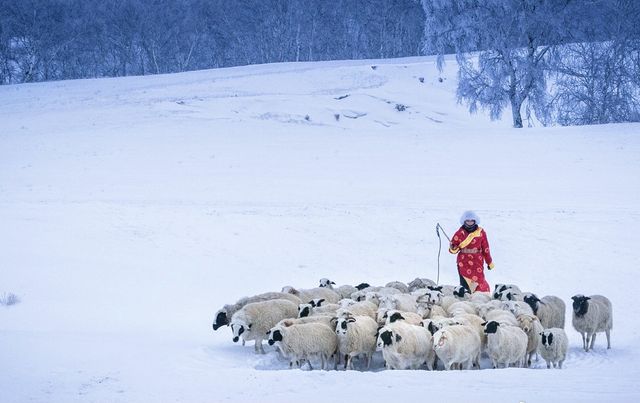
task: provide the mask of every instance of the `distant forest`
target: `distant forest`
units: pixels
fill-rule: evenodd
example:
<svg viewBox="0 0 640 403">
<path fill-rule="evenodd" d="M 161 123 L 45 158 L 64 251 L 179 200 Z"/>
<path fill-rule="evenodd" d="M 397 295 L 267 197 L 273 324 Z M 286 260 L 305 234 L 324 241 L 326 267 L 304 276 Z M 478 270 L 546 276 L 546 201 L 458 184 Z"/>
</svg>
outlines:
<svg viewBox="0 0 640 403">
<path fill-rule="evenodd" d="M 155 74 L 264 63 L 353 59 L 375 59 L 456 53 L 459 65 L 457 98 L 473 112 L 485 108 L 496 119 L 507 109 L 512 113 L 514 128 L 534 120 L 543 124 L 582 124 L 640 121 L 640 0 L 214 0 L 0 0 L 0 85 L 56 80 Z"/>
</svg>

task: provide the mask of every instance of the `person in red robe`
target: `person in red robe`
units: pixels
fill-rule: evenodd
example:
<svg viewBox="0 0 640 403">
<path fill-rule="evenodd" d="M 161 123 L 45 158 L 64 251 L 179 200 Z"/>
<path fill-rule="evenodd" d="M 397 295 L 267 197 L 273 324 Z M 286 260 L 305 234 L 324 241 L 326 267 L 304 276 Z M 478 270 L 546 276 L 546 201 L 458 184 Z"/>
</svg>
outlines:
<svg viewBox="0 0 640 403">
<path fill-rule="evenodd" d="M 471 292 L 481 291 L 482 292 L 490 292 L 490 288 L 484 276 L 484 264 L 486 263 L 489 270 L 494 269 L 494 265 L 491 255 L 486 232 L 479 226 L 480 220 L 476 213 L 472 211 L 465 211 L 460 219 L 461 227 L 456 231 L 451 240 L 449 252 L 453 254 L 457 254 L 457 262 L 458 272 L 460 276 L 460 284 Z"/>
</svg>

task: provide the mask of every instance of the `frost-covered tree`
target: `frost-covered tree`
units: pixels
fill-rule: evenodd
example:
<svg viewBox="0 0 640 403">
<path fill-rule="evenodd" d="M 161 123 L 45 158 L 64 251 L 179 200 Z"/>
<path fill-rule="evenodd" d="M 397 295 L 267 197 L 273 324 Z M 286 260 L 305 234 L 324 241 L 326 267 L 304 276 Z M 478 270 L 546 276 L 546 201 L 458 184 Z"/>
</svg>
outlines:
<svg viewBox="0 0 640 403">
<path fill-rule="evenodd" d="M 550 109 L 552 121 L 565 125 L 596 124 L 617 122 L 640 121 L 640 24 L 640 2 L 633 0 L 612 0 L 602 4 L 598 11 L 601 24 L 596 25 L 592 41 L 572 43 L 556 47 L 551 60 L 552 80 Z"/>
<path fill-rule="evenodd" d="M 569 40 L 567 28 L 571 23 L 571 0 L 421 0 L 426 15 L 425 30 L 425 51 L 430 54 L 439 54 L 439 65 L 442 66 L 443 54 L 454 50 L 459 64 L 459 83 L 457 91 L 458 100 L 467 104 L 471 113 L 480 108 L 487 109 L 493 119 L 498 118 L 506 107 L 511 107 L 513 126 L 517 128 L 523 127 L 522 111 L 524 106 L 540 115 L 545 113 L 546 66 L 548 54 L 553 45 Z"/>
</svg>

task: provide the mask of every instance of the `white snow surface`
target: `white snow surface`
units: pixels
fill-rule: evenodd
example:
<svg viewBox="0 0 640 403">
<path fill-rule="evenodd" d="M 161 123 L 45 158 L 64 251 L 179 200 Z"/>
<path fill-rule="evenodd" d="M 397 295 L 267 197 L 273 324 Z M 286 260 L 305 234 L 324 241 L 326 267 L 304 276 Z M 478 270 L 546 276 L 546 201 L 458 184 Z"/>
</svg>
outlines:
<svg viewBox="0 0 640 403">
<path fill-rule="evenodd" d="M 20 303 L 0 307 L 0 402 L 242 402 L 339 401 L 370 402 L 415 399 L 446 402 L 640 401 L 640 314 L 636 284 L 638 265 L 634 239 L 640 217 L 640 124 L 513 129 L 508 110 L 502 121 L 491 122 L 485 114 L 470 115 L 455 99 L 456 69 L 451 61 L 440 74 L 432 57 L 388 60 L 271 64 L 166 75 L 0 86 L 0 293 L 15 293 Z M 488 369 L 464 371 L 386 371 L 378 354 L 370 371 L 294 370 L 268 345 L 266 355 L 254 354 L 252 342 L 233 344 L 229 327 L 212 331 L 213 314 L 226 303 L 288 285 L 310 289 L 324 276 L 340 284 L 407 282 L 419 276 L 437 279 L 438 221 L 452 234 L 461 213 L 469 208 L 480 214 L 497 268 L 486 275 L 490 283 L 514 283 L 541 296 L 557 295 L 566 302 L 570 352 L 562 370 L 547 370 L 542 358 L 529 369 Z M 613 303 L 612 349 L 607 350 L 605 336 L 599 333 L 594 350 L 585 354 L 579 334 L 571 326 L 571 295 L 605 294 Z M 440 284 L 457 284 L 455 258 L 444 249 L 440 261 Z"/>
</svg>

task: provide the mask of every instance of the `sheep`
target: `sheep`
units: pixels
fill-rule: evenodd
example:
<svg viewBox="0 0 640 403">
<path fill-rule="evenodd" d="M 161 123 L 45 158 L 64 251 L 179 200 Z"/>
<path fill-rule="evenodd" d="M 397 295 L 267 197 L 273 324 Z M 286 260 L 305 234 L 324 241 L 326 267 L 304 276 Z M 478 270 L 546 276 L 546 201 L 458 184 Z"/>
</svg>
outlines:
<svg viewBox="0 0 640 403">
<path fill-rule="evenodd" d="M 485 324 L 484 331 L 487 335 L 487 352 L 493 364 L 493 368 L 498 368 L 501 363 L 506 368 L 512 363 L 519 367 L 523 367 L 526 359 L 526 354 L 528 339 L 526 334 L 520 327 L 514 326 L 505 326 L 495 321 L 490 321 Z"/>
<path fill-rule="evenodd" d="M 338 341 L 333 329 L 321 323 L 304 323 L 291 325 L 281 324 L 273 327 L 267 332 L 269 345 L 273 345 L 277 343 L 284 356 L 290 359 L 290 368 L 294 361 L 301 363 L 306 360 L 310 369 L 313 369 L 309 358 L 313 356 L 319 356 L 321 360 L 321 369 L 324 369 L 326 360 L 337 352 Z"/>
<path fill-rule="evenodd" d="M 498 322 L 503 325 L 515 326 L 517 327 L 519 326 L 518 322 L 516 318 L 510 311 L 498 310 L 494 310 L 489 312 L 483 317 L 487 322 L 494 321 Z"/>
<path fill-rule="evenodd" d="M 422 302 L 426 302 L 430 304 L 432 304 L 441 305 L 444 295 L 440 290 L 430 290 L 418 298 L 417 301 L 418 303 Z"/>
<path fill-rule="evenodd" d="M 385 287 L 394 288 L 398 289 L 401 293 L 406 294 L 410 293 L 409 292 L 409 287 L 405 284 L 399 281 L 393 281 L 386 284 Z"/>
<path fill-rule="evenodd" d="M 473 314 L 460 314 L 453 317 L 454 320 L 458 321 L 462 324 L 472 326 L 477 331 L 481 341 L 481 344 L 483 347 L 486 346 L 486 335 L 483 329 L 483 324 L 485 320 L 477 315 Z"/>
<path fill-rule="evenodd" d="M 302 302 L 307 302 L 313 299 L 318 298 L 324 298 L 327 302 L 332 303 L 337 303 L 342 297 L 335 291 L 325 287 L 320 287 L 309 289 L 297 289 L 290 286 L 286 286 L 282 288 L 282 292 L 292 294 L 300 298 Z"/>
<path fill-rule="evenodd" d="M 408 283 L 408 288 L 410 293 L 416 290 L 425 288 L 428 286 L 436 286 L 436 283 L 432 280 L 425 278 L 416 278 Z"/>
<path fill-rule="evenodd" d="M 474 364 L 479 368 L 479 361 L 481 349 L 481 340 L 477 331 L 473 326 L 465 325 L 457 325 L 453 326 L 447 326 L 437 331 L 433 336 L 433 348 L 438 358 L 443 362 L 445 370 L 450 370 L 457 366 L 466 369 L 471 369 Z"/>
<path fill-rule="evenodd" d="M 346 307 L 341 308 L 336 311 L 336 316 L 340 317 L 349 314 L 352 316 L 368 316 L 375 320 L 377 319 L 377 306 L 369 301 L 360 301 Z"/>
<path fill-rule="evenodd" d="M 322 306 L 318 306 L 314 307 L 313 304 L 300 304 L 298 307 L 298 312 L 297 317 L 303 317 L 315 315 L 329 315 L 333 316 L 340 307 L 338 304 L 326 304 Z"/>
<path fill-rule="evenodd" d="M 408 324 L 404 321 L 400 320 L 379 329 L 376 345 L 377 350 L 382 352 L 385 363 L 386 369 L 418 369 L 422 364 L 426 363 L 428 369 L 433 371 L 433 366 L 435 355 L 432 345 L 432 335 L 424 327 Z"/>
<path fill-rule="evenodd" d="M 227 304 L 217 312 L 216 312 L 214 321 L 212 326 L 214 331 L 225 325 L 229 325 L 229 319 L 238 311 L 247 304 L 250 303 L 276 299 L 285 299 L 289 300 L 297 305 L 303 302 L 298 297 L 291 294 L 279 292 L 269 292 L 260 294 L 250 297 L 245 297 L 239 300 L 234 304 Z"/>
<path fill-rule="evenodd" d="M 530 306 L 526 302 L 522 301 L 517 301 L 511 300 L 509 301 L 504 301 L 502 304 L 502 309 L 510 312 L 516 317 L 521 314 L 533 315 L 534 313 Z"/>
<path fill-rule="evenodd" d="M 327 315 L 316 315 L 314 316 L 310 316 L 298 318 L 287 318 L 280 321 L 276 326 L 279 324 L 286 326 L 289 326 L 294 324 L 315 323 L 319 323 L 324 324 L 332 329 L 335 325 L 335 321 L 333 316 Z"/>
<path fill-rule="evenodd" d="M 233 334 L 233 343 L 237 342 L 241 336 L 244 341 L 255 340 L 255 344 L 254 348 L 256 353 L 264 353 L 262 342 L 267 331 L 283 319 L 297 316 L 297 305 L 288 300 L 276 299 L 266 301 L 250 303 L 246 305 L 232 316 L 230 324 Z"/>
<path fill-rule="evenodd" d="M 417 308 L 416 297 L 412 295 L 408 294 L 394 294 L 392 295 L 383 295 L 378 297 L 379 302 L 380 301 L 378 306 L 381 308 L 395 309 L 403 311 L 410 311 L 415 312 Z"/>
<path fill-rule="evenodd" d="M 552 364 L 554 368 L 562 369 L 562 365 L 566 358 L 568 347 L 568 339 L 564 329 L 558 328 L 549 328 L 539 333 L 539 348 L 540 354 L 546 362 L 548 370 L 550 369 Z"/>
<path fill-rule="evenodd" d="M 442 292 L 443 295 L 446 295 L 453 296 L 456 291 L 458 286 L 448 285 L 442 285 L 438 286 L 428 286 L 427 288 L 433 291 L 438 291 Z"/>
<path fill-rule="evenodd" d="M 438 305 L 429 304 L 425 302 L 419 302 L 417 305 L 416 312 L 424 318 L 432 318 L 436 317 L 441 316 L 443 317 L 447 315 L 443 308 Z"/>
<path fill-rule="evenodd" d="M 475 315 L 477 312 L 475 306 L 471 303 L 467 301 L 458 301 L 458 302 L 451 304 L 446 311 L 449 316 L 456 316 L 456 314 L 461 314 L 466 313 Z"/>
<path fill-rule="evenodd" d="M 376 348 L 376 336 L 378 325 L 373 319 L 368 316 L 350 316 L 337 319 L 335 331 L 338 339 L 338 349 L 341 356 L 346 356 L 345 369 L 349 368 L 353 369 L 352 358 L 361 354 L 365 357 L 367 371 L 370 367 L 371 360 Z"/>
<path fill-rule="evenodd" d="M 565 317 L 566 307 L 564 301 L 558 297 L 554 296 L 546 296 L 540 299 L 534 294 L 524 295 L 524 301 L 531 306 L 533 313 L 539 318 L 543 328 L 564 328 L 565 324 Z"/>
<path fill-rule="evenodd" d="M 607 349 L 611 349 L 610 338 L 610 332 L 612 328 L 612 305 L 608 298 L 600 295 L 593 295 L 589 296 L 579 295 L 572 296 L 573 304 L 573 317 L 572 322 L 574 329 L 581 334 L 583 342 L 583 347 L 587 352 L 591 349 L 593 349 L 597 332 L 605 332 L 607 339 Z"/>
<path fill-rule="evenodd" d="M 383 315 L 384 324 L 394 323 L 399 320 L 403 320 L 411 324 L 416 325 L 420 325 L 423 319 L 420 315 L 414 312 L 405 312 L 397 310 L 392 309 L 384 311 L 386 312 Z"/>
<path fill-rule="evenodd" d="M 501 310 L 502 308 L 502 302 L 498 300 L 491 300 L 491 301 L 481 304 L 477 306 L 477 312 L 478 316 L 479 316 L 486 319 L 486 315 L 491 311 L 496 310 Z"/>
<path fill-rule="evenodd" d="M 515 285 L 511 284 L 495 284 L 494 288 L 493 297 L 495 299 L 500 299 L 499 295 L 505 291 L 514 291 L 512 292 L 517 293 L 521 294 L 522 293 L 519 287 Z"/>
<path fill-rule="evenodd" d="M 477 305 L 486 303 L 490 301 L 491 301 L 491 295 L 488 293 L 477 291 L 473 293 L 468 297 L 469 301 Z"/>
<path fill-rule="evenodd" d="M 534 353 L 537 355 L 538 346 L 540 342 L 540 334 L 544 329 L 539 320 L 535 315 L 521 314 L 517 316 L 517 320 L 521 329 L 526 333 L 528 341 L 526 351 L 527 355 L 526 366 L 530 367 L 531 363 L 531 359 Z"/>
<path fill-rule="evenodd" d="M 319 287 L 327 288 L 332 290 L 336 292 L 343 298 L 349 297 L 352 293 L 358 291 L 358 289 L 350 285 L 342 285 L 338 287 L 333 287 L 336 283 L 326 278 L 322 278 L 320 281 Z"/>
</svg>

